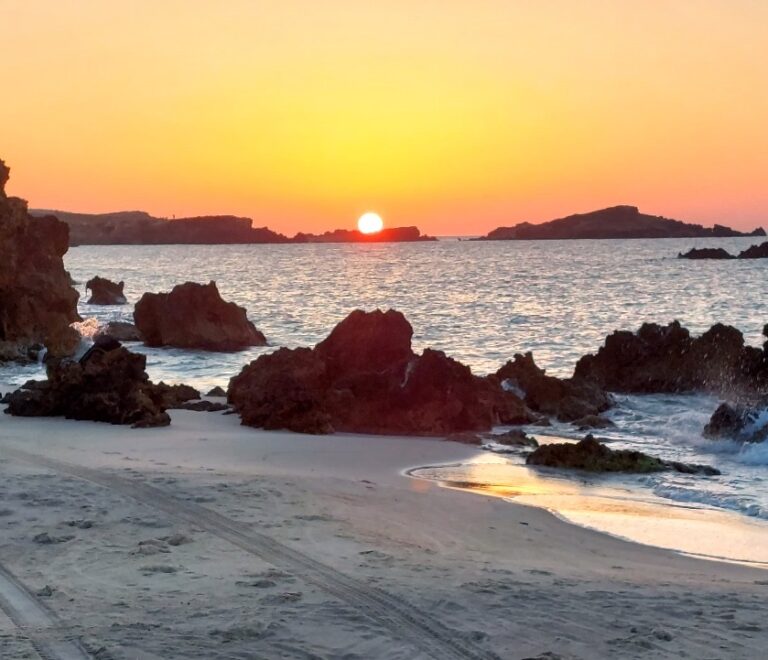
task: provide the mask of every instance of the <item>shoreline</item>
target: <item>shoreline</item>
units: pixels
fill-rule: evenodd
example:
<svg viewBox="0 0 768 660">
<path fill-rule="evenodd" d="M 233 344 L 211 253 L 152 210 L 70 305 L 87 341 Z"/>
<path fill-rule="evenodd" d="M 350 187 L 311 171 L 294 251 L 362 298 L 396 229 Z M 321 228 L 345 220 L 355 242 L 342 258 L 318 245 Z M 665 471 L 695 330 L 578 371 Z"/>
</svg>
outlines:
<svg viewBox="0 0 768 660">
<path fill-rule="evenodd" d="M 622 540 L 563 521 L 544 509 L 513 505 L 497 497 L 472 497 L 405 474 L 403 467 L 466 461 L 477 453 L 474 447 L 435 439 L 361 435 L 307 436 L 242 428 L 233 416 L 174 410 L 170 428 L 141 430 L 48 418 L 0 418 L 0 489 L 6 511 L 0 519 L 2 563 L 33 593 L 53 592 L 43 600 L 60 619 L 60 628 L 92 649 L 104 646 L 115 658 L 130 657 L 127 650 L 169 659 L 244 654 L 267 657 L 338 657 L 405 660 L 447 656 L 434 631 L 446 629 L 459 644 L 471 644 L 476 657 L 524 658 L 549 653 L 586 660 L 598 657 L 644 658 L 654 648 L 658 657 L 701 656 L 715 638 L 731 657 L 758 658 L 767 642 L 764 570 L 740 565 L 705 561 Z M 416 631 L 404 623 L 389 628 L 384 611 L 367 609 L 373 594 L 382 592 L 421 623 Z M 277 555 L 247 552 L 251 538 L 283 548 Z M 319 569 L 353 586 L 351 593 L 317 577 Z M 14 658 L 11 642 L 0 640 L 0 656 Z M 44 458 L 29 462 L 18 459 L 24 451 Z M 46 533 L 53 543 L 33 541 Z M 308 558 L 291 564 L 291 555 Z M 57 470 L 62 461 L 71 474 Z"/>
<path fill-rule="evenodd" d="M 656 496 L 644 484 L 632 485 L 629 480 L 639 475 L 606 474 L 529 468 L 523 465 L 506 464 L 505 454 L 485 450 L 466 462 L 428 465 L 408 468 L 402 472 L 411 478 L 432 481 L 445 488 L 476 495 L 495 497 L 512 504 L 544 510 L 566 523 L 620 540 L 703 560 L 738 564 L 768 570 L 768 522 L 738 512 L 692 502 L 685 503 Z M 503 473 L 493 469 L 496 463 L 502 464 Z M 487 480 L 482 467 L 488 466 Z"/>
</svg>

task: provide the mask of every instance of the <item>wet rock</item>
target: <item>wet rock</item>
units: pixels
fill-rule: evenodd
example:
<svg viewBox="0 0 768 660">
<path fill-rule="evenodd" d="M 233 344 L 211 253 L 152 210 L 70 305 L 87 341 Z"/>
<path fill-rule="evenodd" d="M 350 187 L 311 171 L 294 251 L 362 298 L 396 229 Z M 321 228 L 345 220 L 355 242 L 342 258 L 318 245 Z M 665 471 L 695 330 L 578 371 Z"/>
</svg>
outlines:
<svg viewBox="0 0 768 660">
<path fill-rule="evenodd" d="M 634 450 L 613 450 L 598 441 L 592 435 L 588 435 L 578 443 L 561 443 L 542 445 L 526 457 L 526 464 L 547 467 L 573 469 L 595 472 L 613 472 L 646 473 L 671 470 L 692 474 L 716 475 L 720 472 L 709 466 L 683 464 L 676 462 L 668 462 Z"/>
<path fill-rule="evenodd" d="M 196 389 L 188 385 L 182 384 L 168 385 L 162 381 L 154 386 L 154 390 L 161 398 L 163 407 L 171 409 L 176 408 L 182 408 L 187 402 L 200 399 L 200 392 Z"/>
<path fill-rule="evenodd" d="M 573 421 L 573 425 L 577 426 L 580 431 L 592 429 L 597 429 L 614 428 L 615 426 L 614 422 L 607 418 L 601 415 L 589 415 Z"/>
<path fill-rule="evenodd" d="M 26 201 L 18 198 L 7 197 L 4 188 L 9 176 L 10 169 L 0 159 L 0 277 L 0 362 L 10 360 L 27 361 L 37 359 L 38 347 L 45 346 L 50 357 L 72 356 L 81 338 L 69 324 L 81 320 L 77 312 L 78 292 L 71 287 L 63 262 L 63 256 L 68 250 L 69 231 L 67 225 L 52 216 L 33 217 L 28 214 Z"/>
<path fill-rule="evenodd" d="M 731 259 L 736 258 L 723 248 L 693 248 L 685 253 L 679 253 L 677 258 L 698 260 L 701 259 Z"/>
<path fill-rule="evenodd" d="M 94 337 L 100 337 L 107 336 L 121 342 L 139 341 L 143 341 L 143 337 L 136 326 L 132 323 L 120 321 L 111 321 L 100 328 Z"/>
<path fill-rule="evenodd" d="M 738 404 L 722 403 L 718 407 L 703 430 L 703 437 L 714 440 L 725 439 L 741 442 L 763 442 L 768 436 L 768 416 L 765 409 L 760 409 Z"/>
<path fill-rule="evenodd" d="M 486 439 L 495 443 L 506 446 L 515 447 L 528 447 L 535 448 L 539 446 L 538 440 L 528 435 L 520 429 L 513 429 L 500 434 L 486 434 Z"/>
<path fill-rule="evenodd" d="M 635 393 L 669 393 L 701 391 L 731 396 L 760 393 L 768 388 L 768 372 L 763 351 L 745 345 L 742 334 L 735 328 L 717 323 L 700 337 L 692 337 L 688 330 L 675 321 L 666 326 L 643 324 L 637 333 L 618 331 L 608 336 L 597 354 L 584 356 L 577 362 L 574 378 L 592 383 L 608 391 Z"/>
<path fill-rule="evenodd" d="M 61 416 L 72 419 L 100 421 L 116 424 L 131 424 L 138 427 L 167 425 L 171 422 L 165 410 L 162 393 L 150 382 L 145 371 L 146 356 L 132 353 L 110 338 L 99 338 L 79 361 L 63 360 L 49 362 L 47 366 L 48 380 L 36 383 L 34 389 L 20 389 L 12 393 L 5 413 L 20 416 Z"/>
<path fill-rule="evenodd" d="M 721 474 L 721 471 L 709 465 L 684 463 L 676 461 L 664 461 L 664 464 L 667 469 L 686 474 L 698 474 L 708 476 L 716 476 Z"/>
<path fill-rule="evenodd" d="M 101 305 L 120 305 L 125 304 L 127 300 L 123 292 L 124 288 L 124 282 L 115 283 L 108 279 L 97 276 L 86 282 L 86 291 L 91 291 L 91 295 L 86 304 Z"/>
<path fill-rule="evenodd" d="M 518 397 L 501 389 L 498 380 L 474 376 L 470 369 L 439 351 L 428 349 L 418 356 L 411 349 L 412 328 L 403 315 L 395 310 L 367 312 L 358 310 L 352 313 L 337 326 L 326 339 L 314 348 L 282 349 L 256 359 L 230 382 L 228 397 L 245 424 L 270 429 L 281 428 L 306 433 L 327 433 L 337 431 L 444 436 L 459 432 L 489 430 L 493 425 L 531 422 L 532 414 Z"/>
<path fill-rule="evenodd" d="M 220 386 L 216 386 L 206 393 L 206 396 L 211 397 L 226 397 L 227 395 L 226 391 Z"/>
<path fill-rule="evenodd" d="M 609 408 L 612 404 L 611 398 L 601 387 L 582 379 L 562 379 L 546 375 L 545 371 L 535 364 L 532 354 L 529 352 L 524 355 L 516 354 L 513 360 L 508 362 L 497 371 L 495 375 L 505 389 L 522 396 L 527 406 L 534 411 L 554 416 L 561 421 L 570 422 L 589 416 L 595 416 Z"/>
<path fill-rule="evenodd" d="M 136 305 L 134 315 L 136 325 L 148 346 L 172 346 L 182 348 L 194 348 L 212 351 L 236 351 L 252 346 L 266 346 L 266 339 L 247 318 L 245 309 L 222 299 L 214 281 L 206 285 L 189 282 L 177 286 L 169 293 L 145 293 Z"/>
</svg>

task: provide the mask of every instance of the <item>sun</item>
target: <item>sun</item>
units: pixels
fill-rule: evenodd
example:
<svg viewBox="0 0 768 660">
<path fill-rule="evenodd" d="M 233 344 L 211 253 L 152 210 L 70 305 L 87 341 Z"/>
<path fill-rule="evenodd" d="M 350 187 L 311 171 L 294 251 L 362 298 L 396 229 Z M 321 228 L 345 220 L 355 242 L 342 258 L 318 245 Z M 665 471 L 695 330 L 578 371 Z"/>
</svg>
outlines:
<svg viewBox="0 0 768 660">
<path fill-rule="evenodd" d="M 384 225 L 382 218 L 377 213 L 371 212 L 365 212 L 359 219 L 357 225 L 360 232 L 364 234 L 373 234 L 381 231 Z"/>
</svg>

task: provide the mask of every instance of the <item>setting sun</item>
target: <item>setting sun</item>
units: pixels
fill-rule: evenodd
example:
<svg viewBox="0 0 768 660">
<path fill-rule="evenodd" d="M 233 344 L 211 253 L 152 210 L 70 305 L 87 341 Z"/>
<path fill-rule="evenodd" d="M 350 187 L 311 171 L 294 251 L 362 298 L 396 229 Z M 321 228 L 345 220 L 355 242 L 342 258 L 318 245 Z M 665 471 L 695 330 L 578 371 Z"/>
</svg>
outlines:
<svg viewBox="0 0 768 660">
<path fill-rule="evenodd" d="M 371 234 L 379 232 L 383 229 L 383 220 L 378 214 L 371 212 L 367 212 L 360 217 L 357 224 L 359 231 L 364 234 Z"/>
</svg>

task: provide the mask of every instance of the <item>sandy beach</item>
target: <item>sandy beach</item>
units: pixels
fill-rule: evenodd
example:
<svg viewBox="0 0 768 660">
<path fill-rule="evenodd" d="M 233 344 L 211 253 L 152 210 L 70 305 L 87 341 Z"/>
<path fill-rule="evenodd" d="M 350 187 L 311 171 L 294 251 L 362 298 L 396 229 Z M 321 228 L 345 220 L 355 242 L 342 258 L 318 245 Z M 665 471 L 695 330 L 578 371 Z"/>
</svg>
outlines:
<svg viewBox="0 0 768 660">
<path fill-rule="evenodd" d="M 342 435 L 320 437 L 243 429 L 235 416 L 173 410 L 173 425 L 165 429 L 135 430 L 94 423 L 0 417 L 1 565 L 32 602 L 24 605 L 1 578 L 4 615 L 0 616 L 0 658 L 72 657 L 122 658 L 403 658 L 761 658 L 768 640 L 765 571 L 738 565 L 692 559 L 668 551 L 630 543 L 563 522 L 542 509 L 516 505 L 497 498 L 459 492 L 403 475 L 407 467 L 463 460 L 477 452 L 474 448 L 439 440 Z"/>
</svg>

